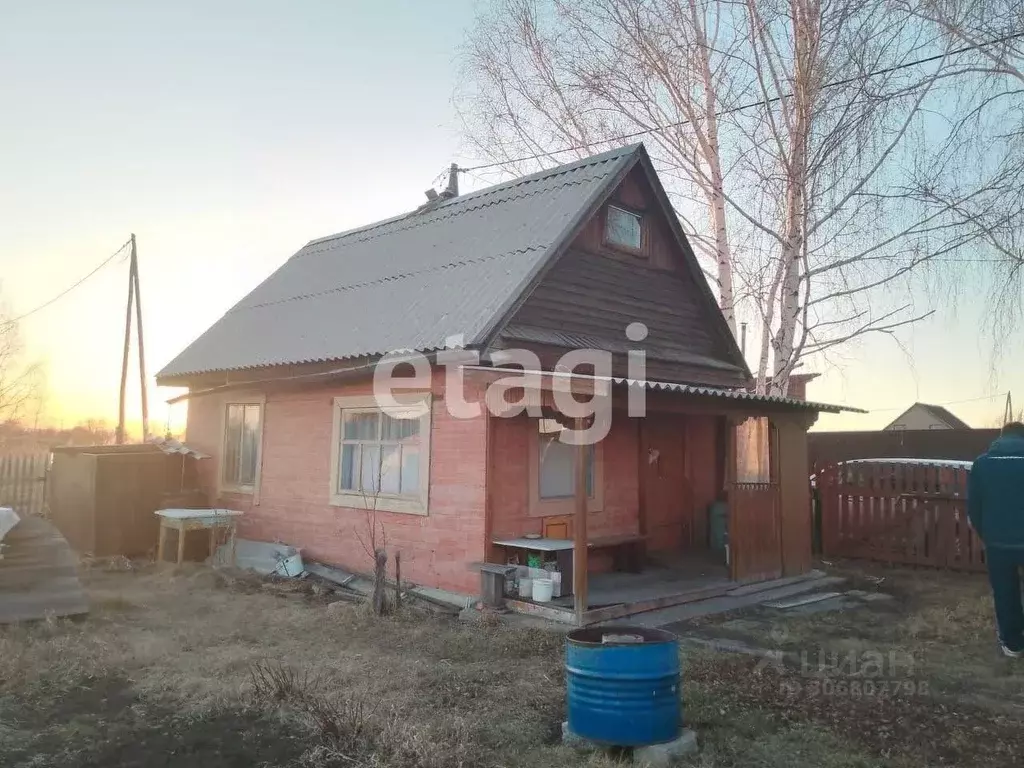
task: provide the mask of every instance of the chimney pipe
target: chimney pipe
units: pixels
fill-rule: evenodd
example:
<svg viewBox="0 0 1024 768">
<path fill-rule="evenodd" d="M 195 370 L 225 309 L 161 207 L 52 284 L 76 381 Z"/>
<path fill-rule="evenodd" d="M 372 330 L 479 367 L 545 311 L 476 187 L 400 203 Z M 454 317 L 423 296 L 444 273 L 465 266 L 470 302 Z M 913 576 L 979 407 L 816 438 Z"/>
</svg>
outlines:
<svg viewBox="0 0 1024 768">
<path fill-rule="evenodd" d="M 450 168 L 447 187 L 445 191 L 445 197 L 457 197 L 459 194 L 458 177 L 459 169 L 456 163 L 451 163 Z"/>
<path fill-rule="evenodd" d="M 747 326 L 747 322 L 741 322 L 741 338 L 740 343 L 741 349 L 741 353 L 745 359 L 746 353 L 746 346 Z"/>
</svg>

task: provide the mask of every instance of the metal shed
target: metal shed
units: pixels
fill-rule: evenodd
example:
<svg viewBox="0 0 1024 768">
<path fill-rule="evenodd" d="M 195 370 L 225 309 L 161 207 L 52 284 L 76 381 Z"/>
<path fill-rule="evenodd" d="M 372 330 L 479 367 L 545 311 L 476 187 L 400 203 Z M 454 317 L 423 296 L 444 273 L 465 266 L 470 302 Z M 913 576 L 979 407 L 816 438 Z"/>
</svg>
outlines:
<svg viewBox="0 0 1024 768">
<path fill-rule="evenodd" d="M 201 456 L 191 452 L 169 451 L 157 444 L 55 448 L 48 492 L 51 519 L 75 551 L 101 557 L 120 555 L 141 556 L 155 548 L 159 530 L 158 520 L 153 513 L 165 505 L 184 506 L 183 495 L 187 496 L 197 485 L 195 462 Z M 195 496 L 196 506 L 202 506 L 204 501 Z"/>
</svg>

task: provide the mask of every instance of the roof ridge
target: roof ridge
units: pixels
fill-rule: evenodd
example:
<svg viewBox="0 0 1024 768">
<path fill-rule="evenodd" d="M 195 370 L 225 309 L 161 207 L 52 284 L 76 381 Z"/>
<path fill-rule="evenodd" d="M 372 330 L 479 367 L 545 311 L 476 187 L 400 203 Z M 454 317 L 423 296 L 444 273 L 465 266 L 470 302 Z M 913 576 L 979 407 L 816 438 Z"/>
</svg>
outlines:
<svg viewBox="0 0 1024 768">
<path fill-rule="evenodd" d="M 404 232 L 423 226 L 436 224 L 450 218 L 470 213 L 495 205 L 501 205 L 509 202 L 522 200 L 535 195 L 550 191 L 550 189 L 537 189 L 525 193 L 516 195 L 500 200 L 490 200 L 474 206 L 461 208 L 455 210 L 449 209 L 446 213 L 443 208 L 434 209 L 426 214 L 417 215 L 413 212 L 400 217 L 396 217 L 389 222 L 381 222 L 380 226 L 407 218 L 410 223 L 406 226 L 371 234 L 353 241 L 361 243 L 388 236 L 400 232 Z M 330 251 L 332 248 L 319 248 L 308 250 L 310 243 L 295 254 L 293 258 L 309 256 Z M 580 180 L 573 180 L 562 183 L 563 188 L 582 185 L 587 182 Z M 331 238 L 315 241 L 317 245 L 335 241 Z M 434 217 L 434 213 L 444 213 Z M 350 235 L 360 234 L 351 231 Z"/>
<path fill-rule="evenodd" d="M 463 205 L 475 199 L 500 192 L 518 186 L 538 181 L 592 165 L 596 165 L 618 159 L 635 151 L 643 145 L 636 143 L 540 171 L 503 182 L 463 195 L 450 198 L 437 207 L 417 215 L 417 209 L 385 219 L 348 230 L 310 240 L 295 256 L 299 256 L 310 246 L 337 240 L 385 226 L 414 216 L 419 220 L 437 221 L 436 217 L 427 219 L 423 213 L 432 214 Z M 582 182 L 571 182 L 577 185 Z M 469 209 L 476 210 L 481 206 Z"/>
</svg>

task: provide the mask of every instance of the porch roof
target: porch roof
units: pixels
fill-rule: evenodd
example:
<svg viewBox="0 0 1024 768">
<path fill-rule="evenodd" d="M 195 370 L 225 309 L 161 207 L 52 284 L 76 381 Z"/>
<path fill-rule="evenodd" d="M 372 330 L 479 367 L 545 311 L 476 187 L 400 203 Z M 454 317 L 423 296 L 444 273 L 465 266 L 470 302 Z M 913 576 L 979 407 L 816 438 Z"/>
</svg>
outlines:
<svg viewBox="0 0 1024 768">
<path fill-rule="evenodd" d="M 631 379 L 612 377 L 611 382 L 636 388 L 640 387 L 654 391 L 661 390 L 693 395 L 772 404 L 819 412 L 838 413 L 844 412 L 867 413 L 864 409 L 848 406 L 822 403 L 794 398 L 759 394 L 745 390 L 725 389 L 699 385 Z"/>
<path fill-rule="evenodd" d="M 595 376 L 564 371 L 527 370 L 485 365 L 462 365 L 463 369 L 504 375 L 536 376 L 542 383 L 540 388 L 554 388 L 559 381 L 563 387 L 567 385 L 571 388 L 574 383 L 586 385 L 580 392 L 592 392 L 598 389 L 606 389 L 609 385 L 630 388 L 641 388 L 652 391 L 662 391 L 685 395 L 756 403 L 796 410 L 833 413 L 849 412 L 868 413 L 864 409 L 848 406 L 822 403 L 794 398 L 759 394 L 745 390 L 720 388 L 683 383 L 633 379 L 622 377 Z M 543 384 L 545 378 L 549 380 L 549 387 Z"/>
</svg>

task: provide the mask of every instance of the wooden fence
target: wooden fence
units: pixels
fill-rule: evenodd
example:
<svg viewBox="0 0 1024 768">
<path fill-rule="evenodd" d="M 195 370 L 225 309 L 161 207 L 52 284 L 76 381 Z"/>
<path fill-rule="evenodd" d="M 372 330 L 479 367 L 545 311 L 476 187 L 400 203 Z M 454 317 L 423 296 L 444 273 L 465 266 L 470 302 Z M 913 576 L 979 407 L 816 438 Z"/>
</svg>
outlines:
<svg viewBox="0 0 1024 768">
<path fill-rule="evenodd" d="M 36 454 L 10 455 L 0 456 L 0 506 L 13 508 L 21 515 L 44 515 L 46 508 L 46 479 L 50 461 L 50 453 L 38 453 Z"/>
<path fill-rule="evenodd" d="M 966 512 L 968 470 L 895 463 L 829 465 L 815 472 L 816 490 L 820 510 L 822 554 L 828 557 L 846 557 L 967 571 L 984 571 L 985 567 L 982 543 L 969 524 Z"/>
</svg>

